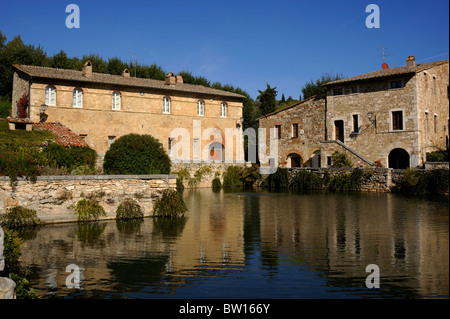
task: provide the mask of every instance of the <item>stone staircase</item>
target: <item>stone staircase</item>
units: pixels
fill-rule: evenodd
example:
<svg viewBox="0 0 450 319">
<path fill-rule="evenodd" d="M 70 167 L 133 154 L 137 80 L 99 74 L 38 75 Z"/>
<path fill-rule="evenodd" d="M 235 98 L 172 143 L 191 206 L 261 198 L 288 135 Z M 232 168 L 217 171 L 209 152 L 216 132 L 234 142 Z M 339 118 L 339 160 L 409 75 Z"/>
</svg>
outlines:
<svg viewBox="0 0 450 319">
<path fill-rule="evenodd" d="M 331 140 L 327 141 L 322 141 L 321 144 L 324 145 L 328 144 L 332 144 L 334 149 L 342 151 L 347 154 L 350 155 L 350 159 L 354 162 L 361 162 L 366 165 L 362 165 L 364 166 L 375 167 L 378 165 L 377 164 L 371 161 L 351 148 L 349 147 L 345 144 L 338 140 Z"/>
</svg>

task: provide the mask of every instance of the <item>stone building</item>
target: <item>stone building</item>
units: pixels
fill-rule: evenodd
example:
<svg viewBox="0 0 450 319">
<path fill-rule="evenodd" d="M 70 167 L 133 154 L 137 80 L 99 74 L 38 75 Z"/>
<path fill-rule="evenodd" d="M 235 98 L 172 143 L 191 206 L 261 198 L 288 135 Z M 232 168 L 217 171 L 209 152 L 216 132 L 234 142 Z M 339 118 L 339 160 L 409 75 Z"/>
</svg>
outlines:
<svg viewBox="0 0 450 319">
<path fill-rule="evenodd" d="M 225 130 L 228 128 L 238 132 L 242 125 L 242 112 L 244 96 L 234 93 L 202 86 L 183 83 L 182 77 L 171 73 L 167 74 L 165 81 L 137 78 L 131 77 L 127 69 L 120 75 L 101 74 L 93 72 L 91 62 L 87 60 L 82 71 L 22 65 L 14 65 L 14 74 L 12 104 L 12 118 L 17 117 L 17 102 L 26 93 L 30 99 L 27 112 L 29 120 L 34 123 L 44 121 L 53 123 L 57 122 L 61 123 L 84 139 L 100 156 L 106 153 L 111 144 L 120 136 L 131 133 L 152 135 L 161 142 L 173 159 L 221 161 L 225 156 L 225 152 L 229 152 L 235 161 L 240 159 L 242 144 L 241 135 L 235 133 L 233 141 L 225 141 Z M 184 148 L 175 154 L 174 149 L 179 151 L 178 142 L 184 141 L 188 148 Z M 173 133 L 175 129 L 179 129 L 177 134 Z M 185 135 L 178 134 L 181 130 Z"/>
<path fill-rule="evenodd" d="M 302 166 L 326 167 L 331 165 L 331 155 L 336 151 L 346 153 L 356 167 L 373 167 L 377 166 L 393 168 L 422 167 L 426 160 L 426 153 L 445 148 L 449 138 L 449 61 L 439 61 L 420 64 L 416 64 L 414 56 L 409 56 L 404 67 L 389 68 L 388 64 L 383 64 L 382 69 L 373 72 L 331 82 L 326 84 L 327 92 L 326 97 L 313 102 L 309 99 L 259 118 L 260 127 L 265 128 L 277 127 L 282 133 L 278 144 L 279 166 L 291 167 L 298 166 L 298 161 L 292 158 L 302 158 L 303 162 Z M 305 129 L 298 138 L 294 138 L 295 123 L 300 123 Z"/>
<path fill-rule="evenodd" d="M 327 136 L 321 147 L 322 165 L 330 164 L 330 156 L 336 150 L 343 151 L 349 154 L 352 161 L 359 166 L 371 166 L 375 164 L 391 168 L 421 167 L 426 160 L 426 153 L 440 149 L 445 149 L 448 138 L 449 110 L 449 60 L 417 64 L 414 56 L 408 56 L 406 66 L 391 68 L 386 64 L 379 70 L 365 74 L 327 83 L 327 112 L 326 116 Z"/>
<path fill-rule="evenodd" d="M 318 167 L 320 164 L 320 142 L 324 140 L 325 136 L 325 121 L 324 117 L 325 111 L 325 96 L 315 96 L 275 111 L 258 118 L 260 128 L 266 128 L 266 132 L 267 150 L 270 142 L 270 129 L 275 129 L 275 137 L 278 138 L 278 165 L 282 167 Z"/>
</svg>

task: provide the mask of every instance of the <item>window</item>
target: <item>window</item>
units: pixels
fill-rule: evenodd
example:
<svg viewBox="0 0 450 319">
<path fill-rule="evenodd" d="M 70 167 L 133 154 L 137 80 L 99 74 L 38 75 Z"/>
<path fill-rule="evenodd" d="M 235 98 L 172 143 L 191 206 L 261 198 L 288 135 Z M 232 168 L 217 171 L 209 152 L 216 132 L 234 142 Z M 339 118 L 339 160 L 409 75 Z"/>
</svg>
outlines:
<svg viewBox="0 0 450 319">
<path fill-rule="evenodd" d="M 77 88 L 73 90 L 73 107 L 78 108 L 82 108 L 83 106 L 83 92 L 81 89 Z"/>
<path fill-rule="evenodd" d="M 114 142 L 116 137 L 114 136 L 108 136 L 108 148 L 112 147 L 111 146 Z"/>
<path fill-rule="evenodd" d="M 333 95 L 343 95 L 343 89 L 341 88 L 336 88 L 338 89 L 333 89 Z"/>
<path fill-rule="evenodd" d="M 401 80 L 397 80 L 395 81 L 391 81 L 390 84 L 390 88 L 393 89 L 398 88 L 402 88 L 403 86 L 403 84 Z"/>
<path fill-rule="evenodd" d="M 197 158 L 199 157 L 198 152 L 199 144 L 199 140 L 200 139 L 196 138 L 194 139 L 193 140 L 193 158 Z"/>
<path fill-rule="evenodd" d="M 168 150 L 169 156 L 172 156 L 173 154 L 172 155 L 173 151 L 173 142 L 174 138 L 169 138 L 168 141 Z"/>
<path fill-rule="evenodd" d="M 280 139 L 281 137 L 281 125 L 275 125 L 275 138 L 276 138 Z"/>
<path fill-rule="evenodd" d="M 331 156 L 327 156 L 327 165 L 330 166 L 332 165 L 332 157 Z"/>
<path fill-rule="evenodd" d="M 435 76 L 433 76 L 433 92 L 435 96 L 437 93 L 437 80 Z"/>
<path fill-rule="evenodd" d="M 434 133 L 437 133 L 437 114 L 434 114 Z"/>
<path fill-rule="evenodd" d="M 358 86 L 352 86 L 350 92 L 351 90 L 351 94 L 354 94 L 359 93 L 359 89 Z"/>
<path fill-rule="evenodd" d="M 171 110 L 171 101 L 169 97 L 164 97 L 163 100 L 163 113 L 168 114 L 170 114 Z"/>
<path fill-rule="evenodd" d="M 80 134 L 79 136 L 82 140 L 86 140 L 87 136 L 87 134 Z"/>
<path fill-rule="evenodd" d="M 120 110 L 121 108 L 121 94 L 118 92 L 113 92 L 112 97 L 112 110 Z"/>
<path fill-rule="evenodd" d="M 294 124 L 292 124 L 292 138 L 297 138 L 298 136 L 298 124 L 296 123 Z"/>
<path fill-rule="evenodd" d="M 45 92 L 45 105 L 50 106 L 55 106 L 56 104 L 56 89 L 52 86 L 47 86 Z"/>
<path fill-rule="evenodd" d="M 358 114 L 354 114 L 352 115 L 353 125 L 353 131 L 351 132 L 355 133 L 359 133 L 359 118 Z"/>
<path fill-rule="evenodd" d="M 403 111 L 392 111 L 392 129 L 395 130 L 403 130 Z"/>
<path fill-rule="evenodd" d="M 223 102 L 222 104 L 221 102 L 221 117 L 227 117 L 227 104 Z"/>
<path fill-rule="evenodd" d="M 200 100 L 199 99 L 197 106 L 197 115 L 200 116 L 204 116 L 204 113 L 205 105 L 204 101 Z"/>
</svg>

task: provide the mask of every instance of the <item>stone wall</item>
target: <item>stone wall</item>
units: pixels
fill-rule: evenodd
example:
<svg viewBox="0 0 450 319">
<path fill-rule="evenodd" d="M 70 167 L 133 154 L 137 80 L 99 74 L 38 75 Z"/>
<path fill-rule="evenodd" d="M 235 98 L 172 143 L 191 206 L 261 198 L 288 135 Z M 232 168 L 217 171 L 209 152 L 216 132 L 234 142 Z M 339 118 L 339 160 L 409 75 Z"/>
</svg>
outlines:
<svg viewBox="0 0 450 319">
<path fill-rule="evenodd" d="M 122 200 L 127 197 L 135 199 L 143 209 L 145 216 L 150 216 L 153 210 L 153 201 L 159 197 L 162 190 L 169 188 L 176 188 L 176 175 L 138 175 L 134 176 L 122 175 L 99 175 L 97 176 L 40 176 L 35 183 L 25 180 L 18 180 L 12 188 L 8 177 L 0 177 L 0 214 L 4 213 L 6 209 L 17 205 L 36 210 L 42 223 L 72 222 L 77 220 L 77 216 L 70 206 L 75 204 L 81 199 L 87 197 L 95 197 L 106 211 L 106 216 L 101 219 L 114 219 L 116 215 L 116 210 Z"/>
<path fill-rule="evenodd" d="M 223 183 L 223 173 L 226 172 L 227 168 L 231 166 L 241 166 L 241 167 L 249 165 L 250 166 L 252 164 L 240 163 L 204 163 L 206 162 L 196 163 L 192 162 L 188 163 L 183 163 L 181 162 L 175 163 L 173 161 L 171 170 L 174 175 L 184 169 L 188 172 L 191 178 L 193 178 L 198 170 L 205 167 L 209 168 L 209 172 L 204 173 L 199 184 L 196 185 L 197 188 L 211 188 L 213 179 L 217 176 Z M 184 179 L 184 186 L 189 187 L 188 179 Z"/>
<path fill-rule="evenodd" d="M 294 167 L 294 163 L 290 160 L 293 154 L 299 155 L 302 159 L 302 167 L 319 167 L 319 160 L 318 155 L 320 148 L 320 141 L 324 141 L 325 135 L 325 96 L 315 96 L 295 104 L 276 111 L 259 118 L 259 128 L 266 128 L 266 152 L 269 153 L 270 141 L 270 129 L 274 128 L 277 124 L 281 126 L 281 135 L 278 141 L 278 165 L 281 167 Z M 294 124 L 298 125 L 298 134 L 293 133 Z"/>
</svg>

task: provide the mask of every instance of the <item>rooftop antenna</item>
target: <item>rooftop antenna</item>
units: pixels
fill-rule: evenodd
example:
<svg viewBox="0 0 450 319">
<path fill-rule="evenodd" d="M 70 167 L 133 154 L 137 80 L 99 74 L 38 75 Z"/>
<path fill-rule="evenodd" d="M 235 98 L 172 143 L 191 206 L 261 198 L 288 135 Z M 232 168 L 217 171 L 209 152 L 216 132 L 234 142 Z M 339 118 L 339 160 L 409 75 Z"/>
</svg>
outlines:
<svg viewBox="0 0 450 319">
<path fill-rule="evenodd" d="M 136 75 L 137 61 L 137 53 L 127 52 L 127 54 L 131 54 L 135 56 L 134 71 L 135 71 L 134 74 L 135 72 L 134 76 L 136 79 Z"/>
<path fill-rule="evenodd" d="M 382 68 L 385 69 L 389 68 L 389 66 L 386 62 L 390 56 L 386 53 L 386 47 L 379 45 L 377 50 L 382 52 L 382 58 L 383 62 L 382 64 Z"/>
</svg>

